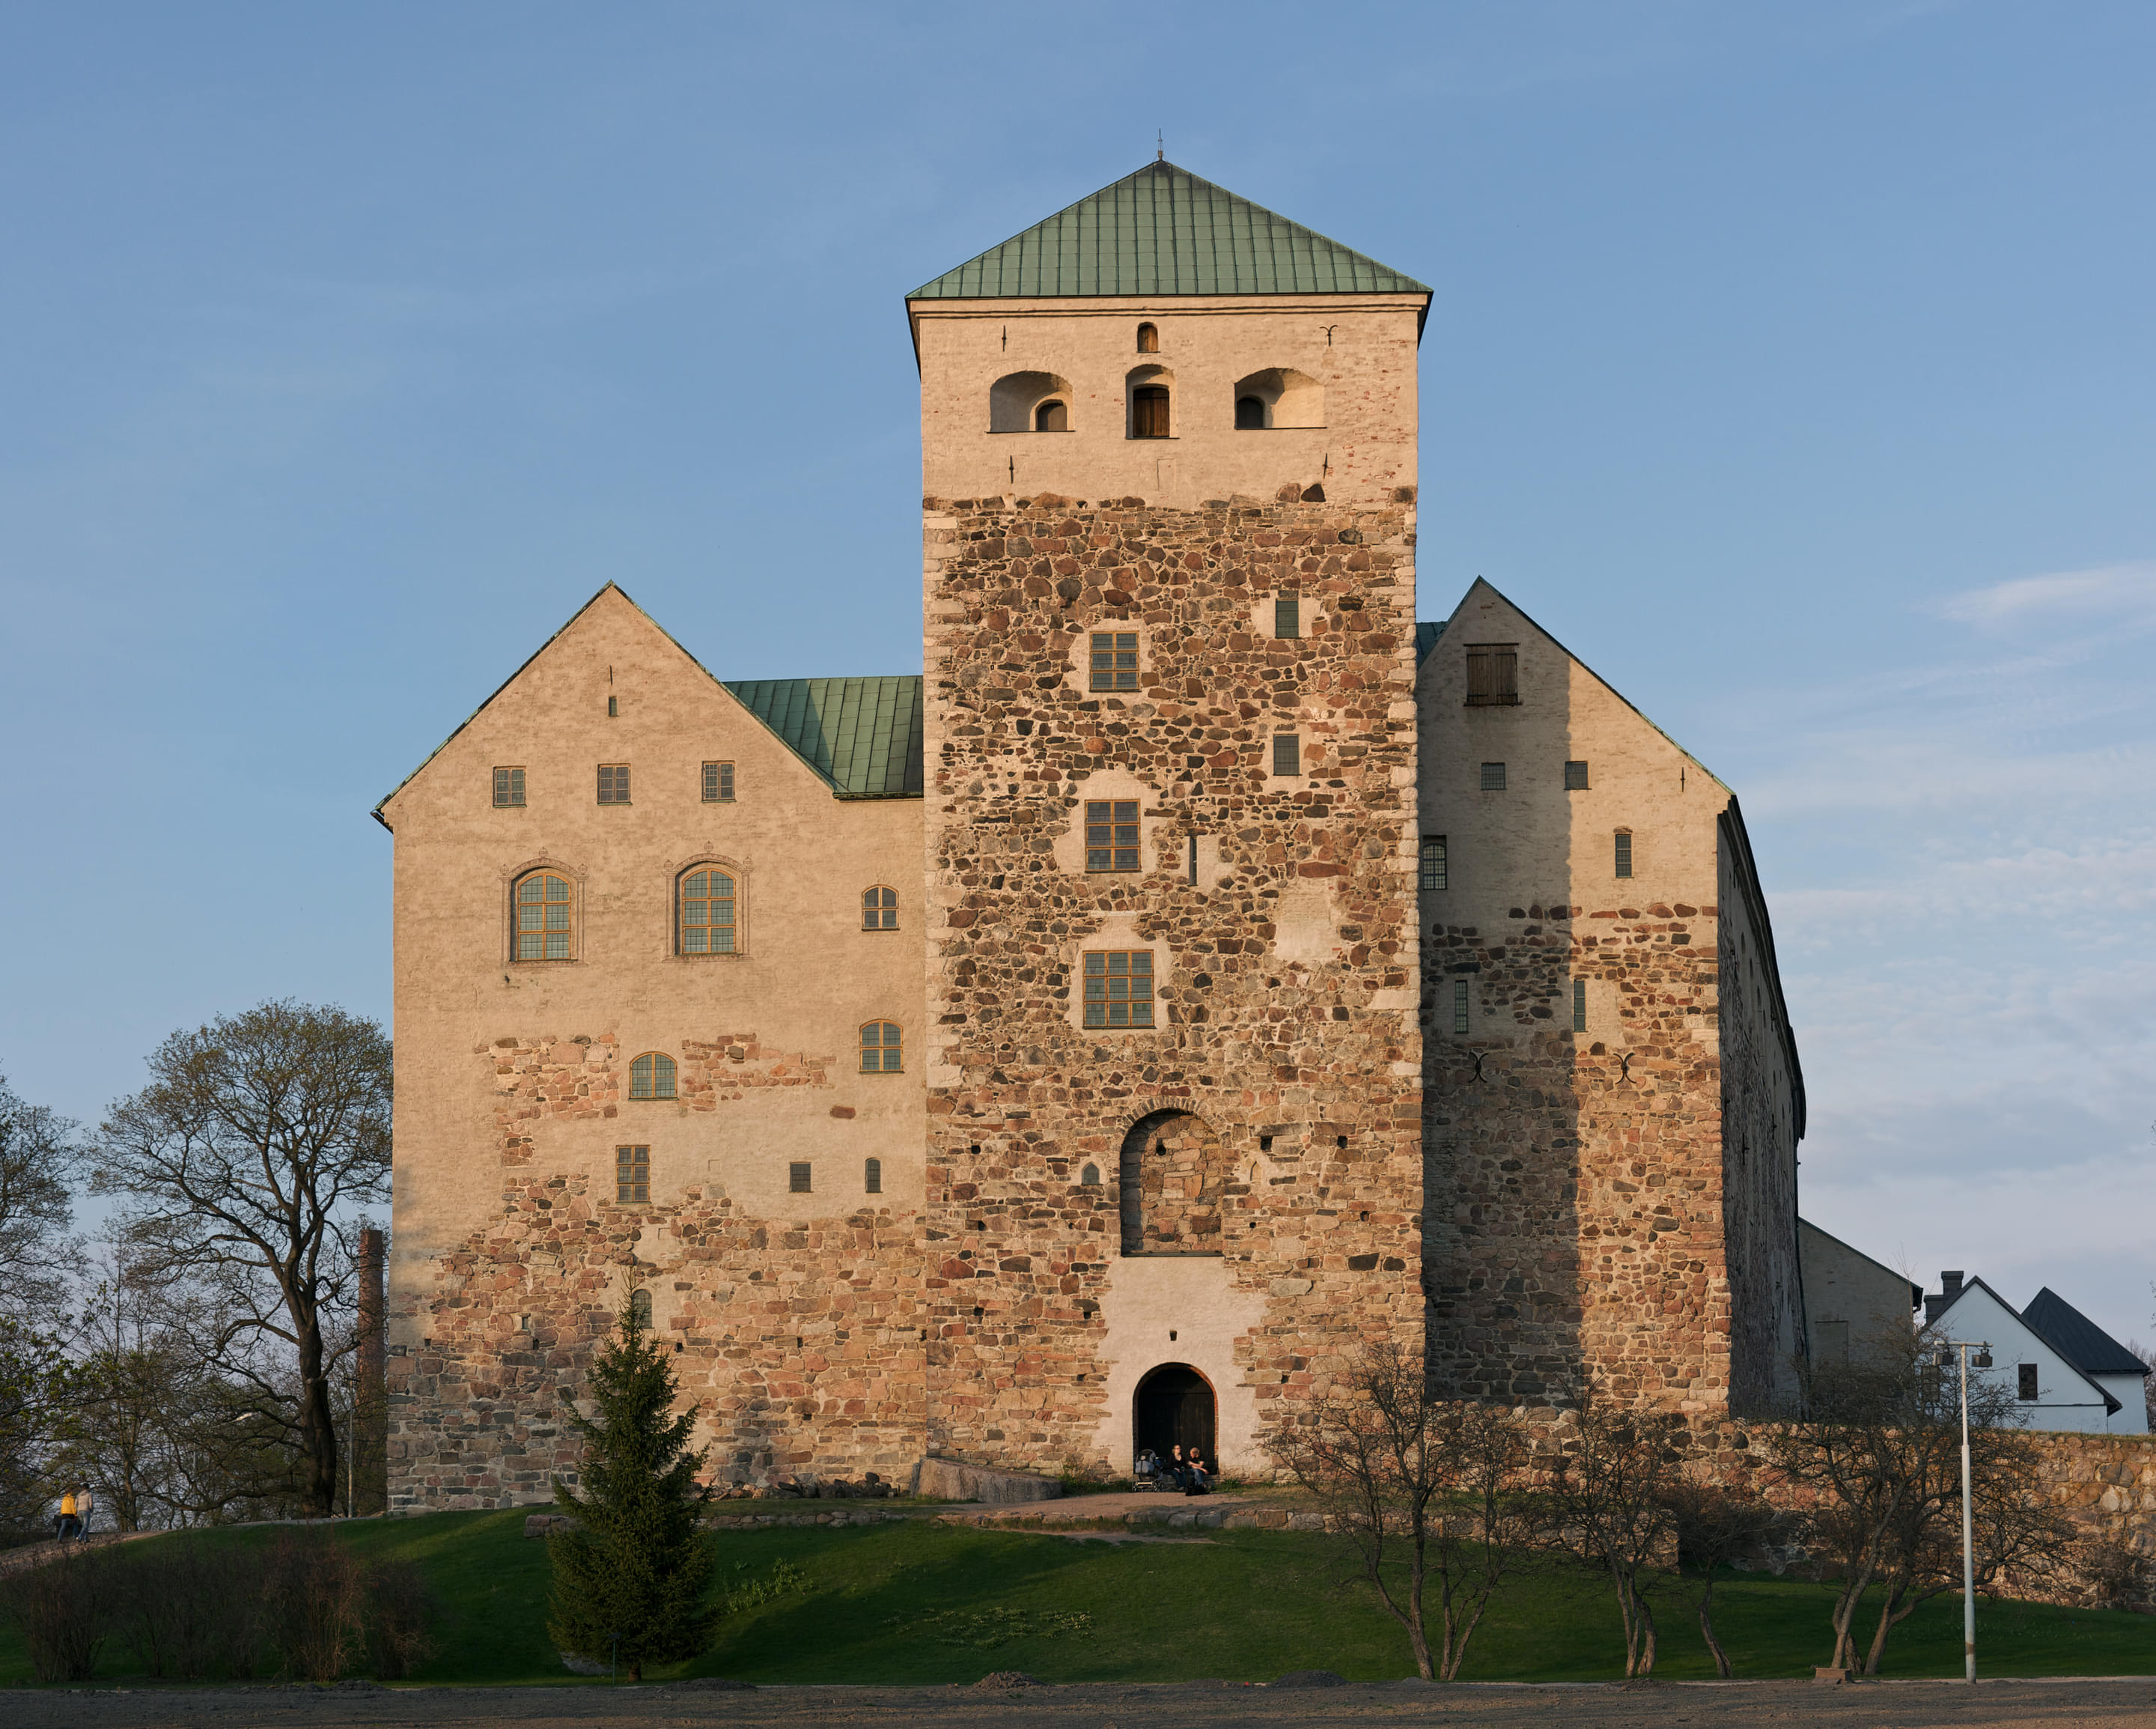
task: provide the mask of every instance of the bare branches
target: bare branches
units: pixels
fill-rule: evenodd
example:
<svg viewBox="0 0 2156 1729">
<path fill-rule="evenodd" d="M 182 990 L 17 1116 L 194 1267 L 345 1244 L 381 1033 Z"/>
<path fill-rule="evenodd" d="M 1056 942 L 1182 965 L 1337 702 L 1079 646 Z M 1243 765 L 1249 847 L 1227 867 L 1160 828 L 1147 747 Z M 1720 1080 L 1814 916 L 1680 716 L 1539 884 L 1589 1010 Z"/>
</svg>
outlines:
<svg viewBox="0 0 2156 1729">
<path fill-rule="evenodd" d="M 1579 1403 L 1575 1434 L 1556 1460 L 1550 1498 L 1556 1542 L 1584 1562 L 1608 1574 L 1617 1597 L 1626 1639 L 1626 1678 L 1650 1676 L 1656 1660 L 1656 1629 L 1649 1601 L 1650 1581 L 1664 1558 L 1673 1559 L 1677 1521 L 1670 1505 L 1671 1492 L 1679 1476 L 1685 1428 L 1681 1417 L 1620 1408 L 1590 1394 Z"/>
<path fill-rule="evenodd" d="M 0 1076 L 0 1307 L 18 1318 L 55 1306 L 66 1279 L 79 1262 L 80 1244 L 71 1234 L 73 1197 L 83 1155 L 74 1123 L 18 1098 Z"/>
</svg>

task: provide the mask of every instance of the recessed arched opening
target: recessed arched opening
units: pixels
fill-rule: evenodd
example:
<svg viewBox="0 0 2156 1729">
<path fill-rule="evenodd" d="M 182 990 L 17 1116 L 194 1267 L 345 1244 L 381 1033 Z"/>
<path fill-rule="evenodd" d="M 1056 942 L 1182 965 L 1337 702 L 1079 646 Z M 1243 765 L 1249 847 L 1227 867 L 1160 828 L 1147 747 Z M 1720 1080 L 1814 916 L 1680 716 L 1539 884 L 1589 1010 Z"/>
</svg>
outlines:
<svg viewBox="0 0 2156 1729">
<path fill-rule="evenodd" d="M 1211 1474 L 1218 1474 L 1219 1461 L 1216 1449 L 1217 1403 L 1211 1383 L 1196 1369 L 1186 1364 L 1173 1363 L 1158 1366 L 1142 1378 L 1134 1396 L 1132 1409 L 1133 1460 L 1148 1449 L 1164 1462 L 1172 1459 L 1175 1447 L 1181 1446 L 1186 1459 L 1195 1451 Z"/>
<path fill-rule="evenodd" d="M 1134 439 L 1173 437 L 1171 409 L 1173 373 L 1163 366 L 1145 366 L 1132 369 L 1127 377 L 1127 436 Z"/>
<path fill-rule="evenodd" d="M 1159 337 L 1157 327 L 1150 322 L 1140 322 L 1137 332 L 1137 352 L 1142 353 L 1155 353 L 1160 351 Z"/>
<path fill-rule="evenodd" d="M 1237 382 L 1234 389 L 1237 430 L 1279 430 L 1325 426 L 1324 386 L 1317 379 L 1293 368 L 1273 368 L 1258 371 Z"/>
<path fill-rule="evenodd" d="M 1039 430 L 1068 430 L 1067 414 L 1072 390 L 1068 380 L 1055 373 L 1039 370 L 1010 373 L 996 380 L 990 388 L 990 432 L 994 433 L 1022 433 Z M 1062 404 L 1065 423 L 1058 428 L 1036 428 L 1036 415 L 1052 399 Z"/>
<path fill-rule="evenodd" d="M 1037 432 L 1064 432 L 1069 430 L 1067 403 L 1059 397 L 1043 401 L 1035 407 L 1034 430 Z"/>
<path fill-rule="evenodd" d="M 1139 1118 L 1125 1134 L 1120 1155 L 1119 1193 L 1123 1255 L 1221 1253 L 1224 1195 L 1229 1172 L 1226 1155 L 1217 1137 L 1200 1117 L 1182 1110 L 1162 1110 Z"/>
</svg>

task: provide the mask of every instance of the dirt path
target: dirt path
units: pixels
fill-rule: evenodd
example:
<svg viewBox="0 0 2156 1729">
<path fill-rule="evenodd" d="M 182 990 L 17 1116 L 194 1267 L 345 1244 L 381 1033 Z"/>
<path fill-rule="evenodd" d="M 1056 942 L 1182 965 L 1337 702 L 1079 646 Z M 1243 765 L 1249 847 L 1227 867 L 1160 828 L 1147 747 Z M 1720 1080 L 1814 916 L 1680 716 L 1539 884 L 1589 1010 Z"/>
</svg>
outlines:
<svg viewBox="0 0 2156 1729">
<path fill-rule="evenodd" d="M 485 1729 L 511 1724 L 537 1729 L 854 1729 L 886 1725 L 936 1729 L 1241 1729 L 1241 1726 L 1357 1725 L 1503 1729 L 1562 1724 L 1573 1729 L 1669 1729 L 1669 1726 L 1844 1726 L 1856 1729 L 2071 1729 L 2082 1726 L 2156 1726 L 2156 1678 L 2126 1681 L 1997 1682 L 1977 1686 L 1918 1681 L 1825 1689 L 1799 1682 L 1550 1686 L 1392 1683 L 1299 1689 L 1193 1682 L 1179 1685 L 1086 1685 L 1021 1689 L 806 1687 L 716 1692 L 686 1687 L 463 1690 L 111 1689 L 0 1694 L 0 1723 L 54 1729 L 341 1729 L 344 1725 L 392 1724 L 420 1729 Z"/>
</svg>

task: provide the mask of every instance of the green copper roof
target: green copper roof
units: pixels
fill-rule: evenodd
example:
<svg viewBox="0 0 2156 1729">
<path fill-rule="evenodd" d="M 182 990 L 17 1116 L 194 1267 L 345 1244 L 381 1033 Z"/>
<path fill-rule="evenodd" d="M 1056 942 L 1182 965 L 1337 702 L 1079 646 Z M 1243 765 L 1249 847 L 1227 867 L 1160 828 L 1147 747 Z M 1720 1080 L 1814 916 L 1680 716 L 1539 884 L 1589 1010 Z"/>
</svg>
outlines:
<svg viewBox="0 0 2156 1729">
<path fill-rule="evenodd" d="M 725 687 L 844 798 L 919 797 L 923 792 L 922 679 L 918 676 L 876 676 L 853 677 L 728 681 Z"/>
<path fill-rule="evenodd" d="M 1145 167 L 917 289 L 908 299 L 1251 294 L 1430 292 L 1424 285 L 1162 160 Z"/>
</svg>

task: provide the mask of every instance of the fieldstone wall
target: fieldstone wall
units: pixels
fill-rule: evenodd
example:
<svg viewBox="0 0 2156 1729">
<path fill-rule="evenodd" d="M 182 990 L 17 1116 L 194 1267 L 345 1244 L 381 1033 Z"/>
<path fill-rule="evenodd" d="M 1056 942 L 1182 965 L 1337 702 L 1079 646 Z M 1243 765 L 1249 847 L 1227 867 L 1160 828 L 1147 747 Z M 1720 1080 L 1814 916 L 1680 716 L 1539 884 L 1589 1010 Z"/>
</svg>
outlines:
<svg viewBox="0 0 2156 1729">
<path fill-rule="evenodd" d="M 1219 1262 L 1260 1320 L 1239 1330 L 1226 1372 L 1254 1394 L 1260 1430 L 1280 1421 L 1365 1337 L 1421 1338 L 1419 1068 L 1412 877 L 1415 763 L 1412 497 L 1376 509 L 1332 507 L 1286 487 L 1280 502 L 1240 499 L 1183 511 L 1049 497 L 925 502 L 927 867 L 931 917 L 928 1198 L 936 1449 L 1036 1469 L 1100 1463 L 1126 1469 L 1127 1413 L 1110 1408 L 1101 1304 L 1120 1223 L 1114 1191 L 1078 1185 L 1083 1162 L 1114 1170 L 1128 1128 L 1163 1109 L 1195 1114 L 1234 1173 L 1219 1189 Z M 1153 949 L 1158 1023 L 1150 1030 L 1085 1030 L 1073 1008 L 1085 949 Z M 1142 872 L 1088 875 L 1074 836 L 1088 798 L 1137 800 L 1145 829 Z M 1096 628 L 1142 634 L 1141 687 L 1114 695 L 1087 689 L 1081 643 Z M 1275 594 L 1301 594 L 1302 636 L 1270 635 Z M 1299 738 L 1301 774 L 1272 774 L 1275 733 Z M 1154 1360 L 1176 1361 L 1173 1312 L 1161 1315 Z"/>
</svg>

